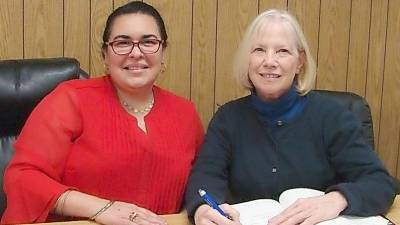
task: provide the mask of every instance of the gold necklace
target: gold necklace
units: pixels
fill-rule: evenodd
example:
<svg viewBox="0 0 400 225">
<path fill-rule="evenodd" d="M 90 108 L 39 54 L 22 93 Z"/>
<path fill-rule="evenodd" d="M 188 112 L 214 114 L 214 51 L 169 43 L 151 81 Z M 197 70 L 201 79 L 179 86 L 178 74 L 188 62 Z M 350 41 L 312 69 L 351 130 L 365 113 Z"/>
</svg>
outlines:
<svg viewBox="0 0 400 225">
<path fill-rule="evenodd" d="M 153 108 L 154 104 L 154 98 L 152 98 L 146 106 L 142 109 L 138 109 L 128 104 L 126 101 L 122 100 L 121 101 L 122 105 L 130 112 L 132 112 L 136 114 L 143 114 L 147 113 Z"/>
</svg>

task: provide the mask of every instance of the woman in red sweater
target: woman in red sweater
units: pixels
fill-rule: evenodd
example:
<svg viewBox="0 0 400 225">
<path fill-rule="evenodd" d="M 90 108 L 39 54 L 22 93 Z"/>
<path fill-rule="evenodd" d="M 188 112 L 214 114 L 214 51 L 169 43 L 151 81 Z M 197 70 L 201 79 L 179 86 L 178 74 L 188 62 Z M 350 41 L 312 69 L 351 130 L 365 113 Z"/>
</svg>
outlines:
<svg viewBox="0 0 400 225">
<path fill-rule="evenodd" d="M 163 20 L 155 8 L 142 2 L 131 2 L 115 10 L 108 18 L 103 36 L 102 51 L 107 69 L 106 76 L 97 79 L 67 81 L 60 85 L 35 108 L 15 144 L 15 155 L 6 171 L 4 188 L 7 195 L 7 208 L 2 218 L 2 224 L 27 223 L 63 220 L 70 218 L 87 218 L 103 224 L 165 224 L 164 220 L 156 214 L 177 213 L 181 208 L 182 198 L 190 169 L 203 136 L 203 129 L 193 104 L 188 101 L 154 85 L 156 79 L 162 68 L 165 49 L 167 45 L 167 35 Z"/>
</svg>

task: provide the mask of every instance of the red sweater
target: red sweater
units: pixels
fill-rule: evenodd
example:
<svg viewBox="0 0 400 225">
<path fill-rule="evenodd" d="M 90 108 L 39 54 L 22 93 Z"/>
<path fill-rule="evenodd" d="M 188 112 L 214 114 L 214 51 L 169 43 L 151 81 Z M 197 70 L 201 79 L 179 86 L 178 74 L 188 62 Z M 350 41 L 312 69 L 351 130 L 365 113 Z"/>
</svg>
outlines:
<svg viewBox="0 0 400 225">
<path fill-rule="evenodd" d="M 175 213 L 180 210 L 184 191 L 188 176 L 204 133 L 200 120 L 192 103 L 158 87 L 154 87 L 155 105 L 145 119 L 147 133 L 143 132 L 137 125 L 136 119 L 125 111 L 118 101 L 113 85 L 109 77 L 105 77 L 87 80 L 73 80 L 62 83 L 37 106 L 28 119 L 15 145 L 15 155 L 5 173 L 4 188 L 7 195 L 7 208 L 2 218 L 2 223 L 22 223 L 43 222 L 50 219 L 49 211 L 63 192 L 71 188 L 103 198 L 133 203 L 159 214 Z"/>
</svg>

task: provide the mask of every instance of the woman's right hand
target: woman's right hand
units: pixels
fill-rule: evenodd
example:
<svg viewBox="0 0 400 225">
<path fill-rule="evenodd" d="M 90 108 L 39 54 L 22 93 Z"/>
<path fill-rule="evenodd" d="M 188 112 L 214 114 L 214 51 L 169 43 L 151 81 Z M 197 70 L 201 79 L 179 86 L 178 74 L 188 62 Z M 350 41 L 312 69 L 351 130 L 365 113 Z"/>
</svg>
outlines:
<svg viewBox="0 0 400 225">
<path fill-rule="evenodd" d="M 240 224 L 239 219 L 239 214 L 233 207 L 228 204 L 225 204 L 219 205 L 222 210 L 231 218 L 229 219 L 221 215 L 218 211 L 213 209 L 209 206 L 205 204 L 204 204 L 200 206 L 199 206 L 195 212 L 194 216 L 194 220 L 196 225 L 215 225 L 213 224 L 222 225 L 238 225 Z"/>
<path fill-rule="evenodd" d="M 136 225 L 166 225 L 167 223 L 165 219 L 148 210 L 129 203 L 116 201 L 112 206 L 102 213 L 95 218 L 96 222 L 107 225 L 131 225 L 129 224 Z"/>
<path fill-rule="evenodd" d="M 146 209 L 130 203 L 117 201 L 114 202 L 81 192 L 74 190 L 66 190 L 59 198 L 53 209 L 53 212 L 61 216 L 82 217 L 86 217 L 94 220 L 99 223 L 106 225 L 167 225 L 165 219 Z"/>
</svg>

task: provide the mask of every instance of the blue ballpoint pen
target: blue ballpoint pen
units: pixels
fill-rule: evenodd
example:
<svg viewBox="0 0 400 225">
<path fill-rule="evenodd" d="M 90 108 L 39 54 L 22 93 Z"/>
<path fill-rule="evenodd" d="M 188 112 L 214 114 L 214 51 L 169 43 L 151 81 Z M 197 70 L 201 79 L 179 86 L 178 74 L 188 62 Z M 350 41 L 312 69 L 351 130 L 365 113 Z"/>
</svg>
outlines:
<svg viewBox="0 0 400 225">
<path fill-rule="evenodd" d="M 201 198 L 211 207 L 216 210 L 223 216 L 229 219 L 231 218 L 225 214 L 223 210 L 219 207 L 215 200 L 208 194 L 207 193 L 205 190 L 199 189 L 198 192 Z"/>
</svg>

